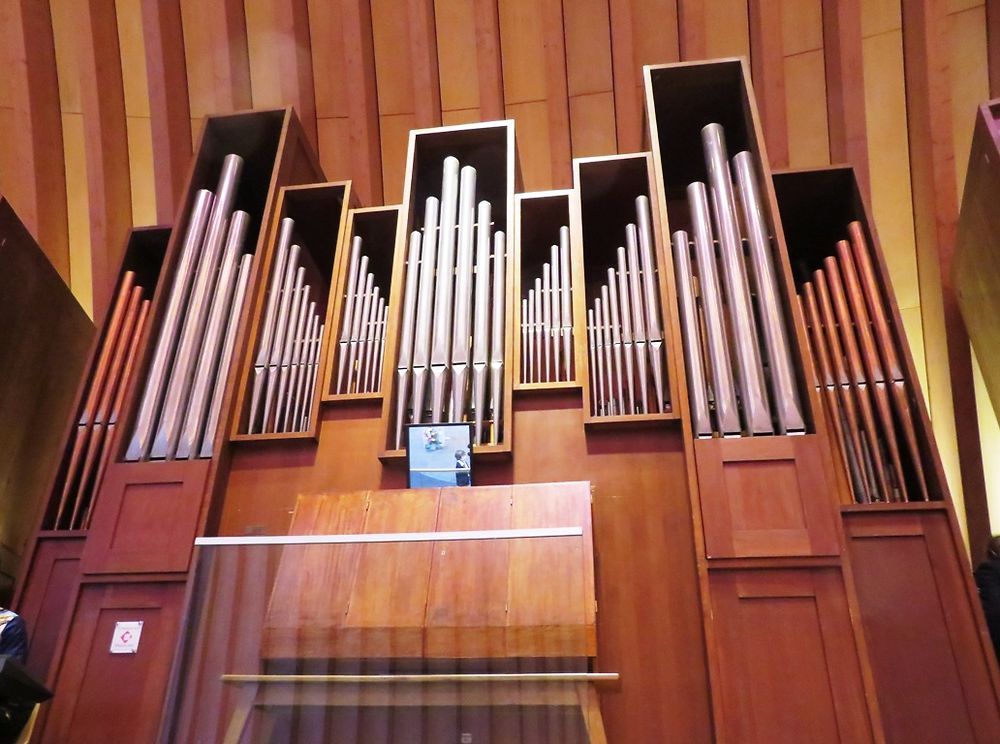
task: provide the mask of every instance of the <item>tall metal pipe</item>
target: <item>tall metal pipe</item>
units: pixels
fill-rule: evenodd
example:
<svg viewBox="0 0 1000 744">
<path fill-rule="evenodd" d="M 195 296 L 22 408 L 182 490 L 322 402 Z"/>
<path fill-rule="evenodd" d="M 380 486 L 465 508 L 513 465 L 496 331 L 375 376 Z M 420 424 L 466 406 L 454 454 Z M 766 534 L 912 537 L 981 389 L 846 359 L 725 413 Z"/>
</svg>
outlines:
<svg viewBox="0 0 1000 744">
<path fill-rule="evenodd" d="M 449 404 L 448 421 L 455 422 L 463 420 L 466 412 L 469 388 L 474 252 L 476 213 L 475 191 L 476 185 L 476 170 L 469 165 L 461 170 L 457 241 L 457 252 L 450 363 L 451 369 L 451 395 Z"/>
<path fill-rule="evenodd" d="M 364 340 L 362 345 L 363 355 L 359 364 L 361 371 L 357 386 L 358 391 L 362 393 L 368 392 L 368 381 L 370 377 L 370 371 L 374 355 L 374 340 L 380 301 L 384 306 L 384 300 L 381 296 L 381 288 L 375 285 L 365 324 Z"/>
<path fill-rule="evenodd" d="M 295 332 L 298 319 L 300 306 L 303 302 L 306 287 L 305 282 L 305 266 L 299 266 L 296 273 L 296 278 L 291 302 L 285 328 L 283 342 L 277 370 L 278 380 L 276 395 L 274 402 L 273 431 L 280 433 L 283 429 L 283 422 L 281 418 L 285 409 L 286 396 L 290 391 L 288 385 L 292 352 L 296 340 Z"/>
<path fill-rule="evenodd" d="M 594 416 L 600 415 L 598 397 L 597 367 L 596 362 L 597 355 L 595 321 L 593 309 L 588 309 L 587 314 L 588 348 L 588 356 L 589 366 L 591 395 L 592 399 L 591 404 L 591 414 Z"/>
<path fill-rule="evenodd" d="M 543 265 L 542 282 L 542 308 L 541 339 L 544 361 L 544 371 L 543 382 L 550 382 L 552 378 L 552 331 L 552 270 L 550 264 L 546 263 Z"/>
<path fill-rule="evenodd" d="M 413 375 L 412 423 L 422 423 L 425 408 L 424 401 L 430 362 L 432 311 L 435 287 L 436 255 L 438 240 L 438 232 L 439 200 L 433 196 L 426 199 L 419 281 L 419 288 L 414 340 Z"/>
<path fill-rule="evenodd" d="M 490 396 L 493 421 L 491 440 L 495 443 L 503 442 L 503 425 L 503 379 L 506 305 L 506 240 L 504 231 L 498 231 L 493 235 L 494 253 L 493 257 L 491 309 L 490 377 Z"/>
<path fill-rule="evenodd" d="M 381 288 L 376 286 L 374 290 L 372 301 L 369 311 L 369 317 L 364 345 L 364 356 L 363 375 L 359 383 L 358 387 L 361 392 L 366 393 L 370 391 L 371 372 L 375 355 L 376 335 L 379 320 L 384 303 L 384 299 L 381 295 Z"/>
<path fill-rule="evenodd" d="M 318 375 L 319 358 L 325 329 L 325 325 L 321 323 L 312 341 L 312 349 L 310 355 L 309 375 L 303 409 L 302 421 L 299 430 L 307 431 L 311 424 L 311 417 L 314 405 L 315 388 Z"/>
<path fill-rule="evenodd" d="M 677 286 L 677 293 L 688 382 L 688 386 L 694 433 L 698 438 L 711 438 L 712 430 L 705 376 L 702 360 L 697 310 L 693 289 L 693 278 L 688 235 L 683 229 L 673 233 L 672 240 L 674 262 Z"/>
<path fill-rule="evenodd" d="M 378 392 L 380 388 L 382 353 L 384 346 L 384 331 L 386 311 L 386 297 L 380 297 L 374 321 L 374 337 L 372 349 L 372 359 L 369 365 L 370 369 L 370 376 L 365 389 L 370 392 Z"/>
<path fill-rule="evenodd" d="M 722 297 L 719 285 L 706 189 L 702 182 L 693 182 L 687 188 L 688 203 L 691 215 L 693 239 L 701 291 L 701 305 L 706 327 L 706 339 L 711 367 L 716 419 L 719 432 L 726 436 L 739 435 L 741 431 L 724 320 Z M 685 336 L 693 341 L 697 337 Z"/>
<path fill-rule="evenodd" d="M 231 153 L 224 159 L 216 197 L 207 226 L 201 258 L 195 278 L 188 311 L 183 327 L 176 357 L 172 366 L 159 424 L 151 449 L 153 459 L 170 459 L 174 457 L 184 414 L 190 393 L 197 351 L 202 341 L 209 305 L 208 299 L 214 288 L 227 225 L 230 216 L 244 159 Z"/>
<path fill-rule="evenodd" d="M 491 204 L 485 200 L 478 203 L 476 238 L 475 273 L 475 293 L 473 327 L 472 373 L 475 443 L 481 443 L 485 416 L 487 377 L 489 361 L 490 288 L 490 255 L 492 228 L 491 224 L 492 212 Z M 523 331 L 524 315 L 522 312 L 522 339 L 526 338 Z M 527 354 L 522 341 L 522 358 Z"/>
<path fill-rule="evenodd" d="M 442 419 L 453 335 L 451 325 L 452 321 L 456 234 L 456 219 L 458 206 L 459 178 L 459 160 L 450 156 L 444 159 L 442 186 L 440 236 L 434 307 L 434 321 L 431 354 L 431 423 L 439 423 Z M 462 180 L 473 194 L 475 185 L 475 169 L 467 171 L 463 169 Z"/>
<path fill-rule="evenodd" d="M 614 400 L 617 414 L 621 415 L 624 411 L 624 384 L 622 376 L 622 356 L 620 327 L 618 314 L 617 287 L 613 269 L 608 269 L 609 283 L 601 287 L 602 297 L 608 318 L 611 354 L 614 364 L 614 389 L 615 393 Z"/>
<path fill-rule="evenodd" d="M 561 300 L 561 319 L 562 325 L 560 331 L 564 364 L 564 379 L 568 380 L 572 379 L 572 345 L 573 341 L 572 290 L 570 259 L 570 232 L 568 226 L 561 226 L 560 231 L 560 286 L 562 291 Z"/>
<path fill-rule="evenodd" d="M 179 260 L 174 271 L 174 277 L 165 312 L 146 377 L 146 383 L 136 417 L 132 436 L 125 455 L 127 461 L 143 460 L 148 456 L 154 426 L 158 417 L 164 391 L 164 385 L 174 357 L 174 352 L 183 314 L 188 305 L 188 298 L 194 275 L 195 263 L 201 247 L 208 219 L 214 199 L 212 192 L 202 189 L 196 193 L 190 213 Z"/>
<path fill-rule="evenodd" d="M 529 326 L 528 313 L 529 302 L 528 299 L 522 299 L 521 302 L 521 368 L 521 381 L 526 383 L 531 381 L 528 371 L 528 330 Z"/>
<path fill-rule="evenodd" d="M 633 315 L 632 322 L 635 352 L 638 370 L 639 386 L 639 413 L 648 413 L 648 362 L 645 312 L 643 306 L 639 265 L 637 232 L 635 225 L 629 223 L 626 227 L 626 242 L 628 262 L 628 279 L 630 298 L 630 303 Z"/>
<path fill-rule="evenodd" d="M 537 333 L 535 312 L 536 302 L 534 289 L 529 289 L 527 301 L 528 305 L 528 333 L 529 339 L 527 351 L 528 361 L 528 382 L 537 382 L 535 351 L 535 341 Z"/>
<path fill-rule="evenodd" d="M 598 400 L 598 409 L 596 415 L 601 416 L 609 414 L 608 410 L 605 383 L 605 367 L 604 363 L 605 353 L 605 345 L 603 327 L 603 318 L 601 298 L 597 296 L 594 300 L 595 335 L 596 339 L 595 354 L 597 362 Z"/>
<path fill-rule="evenodd" d="M 630 302 L 630 291 L 628 281 L 628 274 L 626 253 L 624 247 L 617 247 L 617 297 L 621 304 L 622 344 L 628 401 L 627 413 L 632 414 L 636 413 L 634 357 L 632 323 L 632 312 Z"/>
<path fill-rule="evenodd" d="M 228 236 L 197 365 L 188 408 L 178 443 L 176 458 L 184 459 L 197 457 L 211 392 L 216 373 L 225 375 L 228 370 L 223 370 L 218 367 L 225 328 L 229 317 L 245 235 L 250 221 L 249 214 L 244 211 L 235 211 L 232 216 Z"/>
<path fill-rule="evenodd" d="M 412 373 L 413 351 L 415 331 L 417 292 L 421 256 L 422 234 L 415 229 L 410 235 L 410 241 L 406 265 L 406 278 L 403 299 L 403 311 L 400 329 L 400 337 L 396 371 L 396 396 L 394 445 L 397 450 L 401 447 L 401 434 L 407 408 L 410 378 Z"/>
<path fill-rule="evenodd" d="M 772 258 L 770 230 L 764 212 L 764 203 L 759 194 L 759 186 L 751 153 L 744 151 L 733 157 L 733 168 L 746 228 L 749 251 L 756 286 L 766 353 L 768 358 L 774 405 L 780 434 L 805 432 L 805 423 L 790 351 L 777 281 Z"/>
<path fill-rule="evenodd" d="M 551 345 L 553 358 L 553 380 L 558 382 L 561 378 L 561 333 L 562 329 L 561 308 L 561 297 L 562 289 L 560 284 L 561 278 L 559 259 L 559 245 L 551 245 L 551 252 L 551 323 L 548 343 Z"/>
<path fill-rule="evenodd" d="M 207 458 L 212 456 L 214 438 L 218 425 L 227 379 L 225 372 L 230 366 L 234 348 L 236 335 L 246 294 L 254 255 L 248 253 L 242 256 L 226 329 L 217 372 L 214 379 L 213 391 L 199 451 L 199 457 Z"/>
<path fill-rule="evenodd" d="M 305 335 L 308 325 L 310 308 L 314 308 L 314 303 L 310 301 L 311 285 L 305 285 L 298 309 L 297 317 L 294 326 L 294 331 L 291 360 L 289 364 L 288 381 L 288 394 L 280 411 L 280 417 L 279 430 L 287 432 L 294 423 L 293 415 L 298 393 L 298 383 L 303 370 L 303 363 L 306 340 Z"/>
<path fill-rule="evenodd" d="M 344 310 L 340 336 L 338 344 L 338 367 L 336 389 L 337 394 L 344 392 L 343 385 L 347 356 L 347 352 L 352 324 L 354 304 L 353 300 L 356 290 L 362 240 L 361 236 L 354 236 L 351 243 L 351 250 L 349 260 L 348 278 L 343 300 L 344 304 Z"/>
<path fill-rule="evenodd" d="M 273 431 L 273 414 L 275 410 L 275 397 L 278 384 L 278 372 L 284 347 L 285 336 L 288 329 L 288 320 L 298 275 L 301 246 L 294 243 L 289 250 L 282 287 L 268 361 L 262 405 L 263 412 L 261 426 L 261 432 Z"/>
<path fill-rule="evenodd" d="M 638 235 L 640 254 L 642 264 L 643 292 L 646 309 L 648 351 L 650 358 L 650 366 L 655 386 L 655 395 L 657 402 L 657 412 L 663 412 L 666 408 L 663 331 L 657 277 L 657 266 L 654 256 L 654 247 L 649 200 L 647 196 L 641 195 L 635 199 L 635 204 L 638 221 Z"/>
<path fill-rule="evenodd" d="M 270 356 L 275 324 L 286 272 L 286 266 L 294 229 L 294 220 L 285 217 L 281 222 L 275 261 L 268 290 L 265 313 L 257 353 L 254 364 L 250 411 L 247 432 L 251 434 L 257 432 L 257 422 L 264 393 L 267 375 L 267 366 Z"/>
<path fill-rule="evenodd" d="M 301 430 L 303 426 L 304 414 L 307 405 L 308 391 L 308 386 L 313 359 L 315 335 L 320 324 L 320 319 L 315 307 L 316 303 L 311 301 L 306 312 L 307 322 L 303 340 L 302 365 L 298 380 L 290 428 L 294 430 Z"/>
<path fill-rule="evenodd" d="M 708 174 L 715 230 L 722 264 L 722 271 L 736 352 L 737 383 L 740 391 L 740 400 L 748 434 L 767 434 L 773 431 L 770 408 L 765 389 L 759 350 L 757 332 L 746 273 L 723 130 L 719 124 L 708 124 L 701 131 Z"/>
<path fill-rule="evenodd" d="M 359 347 L 362 341 L 365 306 L 371 288 L 365 284 L 372 275 L 368 272 L 369 256 L 363 256 L 360 261 L 358 278 L 353 299 L 352 321 L 348 345 L 348 358 L 346 376 L 346 393 L 358 392 L 352 387 L 352 383 L 356 378 L 356 366 L 358 362 Z"/>
<path fill-rule="evenodd" d="M 543 300 L 542 290 L 543 290 L 541 277 L 536 277 L 534 288 L 534 309 L 533 342 L 536 371 L 535 374 L 535 382 L 543 382 L 543 369 L 544 371 L 542 346 Z"/>
</svg>

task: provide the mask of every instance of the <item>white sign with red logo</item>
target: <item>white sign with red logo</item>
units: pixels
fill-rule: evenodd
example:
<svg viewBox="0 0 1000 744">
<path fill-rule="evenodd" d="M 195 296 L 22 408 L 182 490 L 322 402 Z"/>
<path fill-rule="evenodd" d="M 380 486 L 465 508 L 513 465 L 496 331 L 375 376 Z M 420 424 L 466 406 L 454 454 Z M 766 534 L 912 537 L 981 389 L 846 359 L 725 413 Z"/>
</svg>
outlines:
<svg viewBox="0 0 1000 744">
<path fill-rule="evenodd" d="M 117 622 L 115 626 L 114 634 L 111 642 L 110 653 L 115 654 L 133 654 L 137 653 L 143 625 L 143 621 L 129 621 L 127 622 Z"/>
</svg>

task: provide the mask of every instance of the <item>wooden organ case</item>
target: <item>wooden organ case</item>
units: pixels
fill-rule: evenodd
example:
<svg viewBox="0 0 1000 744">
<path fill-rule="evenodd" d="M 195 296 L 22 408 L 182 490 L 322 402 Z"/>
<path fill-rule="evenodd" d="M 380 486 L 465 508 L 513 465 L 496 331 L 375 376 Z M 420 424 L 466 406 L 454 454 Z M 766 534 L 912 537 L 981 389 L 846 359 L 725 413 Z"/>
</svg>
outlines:
<svg viewBox="0 0 1000 744">
<path fill-rule="evenodd" d="M 994 742 L 1000 735 L 997 673 L 873 224 L 848 169 L 771 175 L 746 62 L 734 59 L 644 68 L 649 152 L 575 160 L 573 189 L 521 195 L 513 121 L 446 127 L 411 132 L 402 204 L 360 208 L 348 182 L 327 183 L 291 109 L 209 117 L 172 233 L 134 231 L 121 273 L 149 271 L 150 304 L 114 431 L 105 431 L 109 463 L 85 490 L 64 485 L 80 418 L 75 412 L 17 599 L 36 628 L 29 658 L 57 693 L 38 728 L 43 740 L 184 740 L 183 731 L 242 732 L 233 714 L 266 704 L 267 680 L 220 678 L 229 675 L 564 671 L 619 674 L 621 683 L 597 688 L 600 709 L 582 717 L 593 742 L 599 725 L 611 742 L 915 741 L 926 731 L 948 730 L 951 741 Z M 201 457 L 139 456 L 130 448 L 193 223 L 235 153 L 244 163 L 232 209 L 246 212 L 244 300 L 231 311 L 231 355 L 215 365 L 219 399 L 215 427 L 200 421 Z M 339 559 L 314 573 L 330 591 L 302 585 L 302 563 L 272 552 L 191 555 L 195 537 L 454 531 L 511 527 L 568 481 L 590 481 L 586 504 L 554 506 L 545 527 L 579 521 L 592 538 L 594 603 L 571 632 L 548 634 L 511 621 L 515 546 L 467 544 L 467 570 L 479 567 L 475 610 L 463 611 L 432 541 L 381 552 L 373 545 L 336 546 Z M 400 426 L 451 418 L 476 422 L 476 489 L 404 491 Z M 116 621 L 145 621 L 139 653 L 114 657 L 106 648 Z M 205 630 L 201 591 L 228 591 L 231 624 Z M 869 324 L 895 352 L 893 367 L 867 344 Z M 261 612 L 260 628 L 241 627 L 240 602 Z M 880 312 L 852 288 L 846 255 Z M 446 276 L 423 269 L 428 255 L 449 262 Z M 116 678 L 119 695 L 109 701 L 99 679 Z M 449 230 L 476 247 L 457 255 Z M 93 369 L 82 384 L 78 407 L 88 398 Z M 253 659 L 219 672 L 217 661 Z M 252 725 L 242 740 L 268 740 Z M 396 741 L 384 730 L 364 741 Z M 505 596 L 504 621 L 493 614 Z"/>
</svg>

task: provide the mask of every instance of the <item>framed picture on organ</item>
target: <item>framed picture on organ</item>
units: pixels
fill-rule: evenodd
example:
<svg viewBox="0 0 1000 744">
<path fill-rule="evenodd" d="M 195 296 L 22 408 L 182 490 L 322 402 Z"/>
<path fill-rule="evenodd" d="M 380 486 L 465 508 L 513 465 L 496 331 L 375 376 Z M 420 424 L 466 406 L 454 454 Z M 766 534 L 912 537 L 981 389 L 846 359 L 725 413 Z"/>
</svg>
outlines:
<svg viewBox="0 0 1000 744">
<path fill-rule="evenodd" d="M 413 488 L 425 488 L 467 486 L 472 486 L 472 447 L 473 427 L 472 423 L 440 423 L 436 424 L 415 424 L 407 426 L 406 449 L 408 473 L 408 487 Z"/>
</svg>

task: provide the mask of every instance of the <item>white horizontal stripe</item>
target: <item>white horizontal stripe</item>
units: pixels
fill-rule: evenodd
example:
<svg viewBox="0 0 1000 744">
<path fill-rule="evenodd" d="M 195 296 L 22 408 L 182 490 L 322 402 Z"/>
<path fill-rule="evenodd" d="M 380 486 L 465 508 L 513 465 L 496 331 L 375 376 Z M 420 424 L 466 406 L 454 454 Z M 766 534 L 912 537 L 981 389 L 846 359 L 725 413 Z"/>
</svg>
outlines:
<svg viewBox="0 0 1000 744">
<path fill-rule="evenodd" d="M 620 680 L 619 672 L 555 672 L 551 673 L 474 673 L 353 675 L 347 674 L 319 675 L 269 674 L 224 674 L 220 676 L 223 682 L 244 683 L 273 683 L 368 684 L 470 682 L 612 682 Z"/>
<path fill-rule="evenodd" d="M 454 531 L 401 533 L 346 534 L 334 535 L 285 535 L 251 536 L 201 537 L 195 539 L 195 546 L 304 545 L 329 544 L 383 543 L 504 539 L 561 537 L 581 537 L 584 533 L 582 527 L 551 527 L 545 528 Z"/>
</svg>

